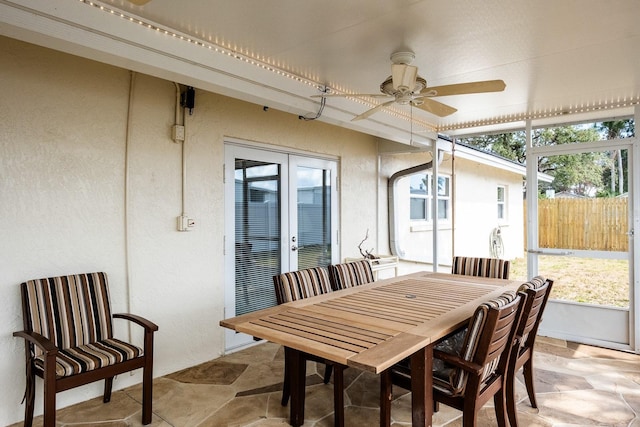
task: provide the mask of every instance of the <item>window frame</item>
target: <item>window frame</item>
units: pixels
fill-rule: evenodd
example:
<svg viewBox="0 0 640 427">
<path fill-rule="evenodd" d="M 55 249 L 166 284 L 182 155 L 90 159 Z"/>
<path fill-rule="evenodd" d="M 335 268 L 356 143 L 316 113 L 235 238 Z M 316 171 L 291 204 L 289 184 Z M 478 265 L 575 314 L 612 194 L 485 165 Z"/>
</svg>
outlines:
<svg viewBox="0 0 640 427">
<path fill-rule="evenodd" d="M 433 193 L 432 195 L 433 173 L 429 172 L 419 172 L 408 176 L 409 182 L 409 219 L 410 223 L 432 224 L 434 215 L 432 207 Z M 438 186 L 438 203 L 444 202 L 444 210 L 438 209 L 438 213 L 441 214 L 443 210 L 445 214 L 437 219 L 446 223 L 451 223 L 451 176 L 446 174 L 438 174 L 438 183 L 443 179 L 445 183 L 444 188 L 441 192 L 440 186 Z M 422 176 L 422 182 L 427 183 L 423 193 L 414 192 L 415 187 L 411 186 L 415 176 Z M 424 205 L 424 217 L 414 217 L 413 200 L 421 200 Z"/>
<path fill-rule="evenodd" d="M 503 184 L 499 184 L 496 186 L 497 194 L 496 192 L 497 219 L 499 223 L 506 223 L 508 220 L 508 215 L 507 190 L 507 186 Z M 502 200 L 500 200 L 500 189 L 502 189 Z M 502 213 L 502 216 L 499 215 Z"/>
</svg>

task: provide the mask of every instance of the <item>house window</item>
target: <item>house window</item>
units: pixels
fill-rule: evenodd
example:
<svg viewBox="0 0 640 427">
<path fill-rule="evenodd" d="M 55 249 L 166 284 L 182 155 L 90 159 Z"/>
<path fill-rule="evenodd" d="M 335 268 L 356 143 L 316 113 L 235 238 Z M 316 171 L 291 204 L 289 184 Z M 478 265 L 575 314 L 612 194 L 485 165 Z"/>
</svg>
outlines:
<svg viewBox="0 0 640 427">
<path fill-rule="evenodd" d="M 497 186 L 497 220 L 506 220 L 506 186 Z"/>
<path fill-rule="evenodd" d="M 410 219 L 413 221 L 432 221 L 433 215 L 431 206 L 432 202 L 432 174 L 419 173 L 410 176 Z M 438 220 L 449 220 L 450 216 L 450 178 L 447 176 L 438 176 Z"/>
</svg>

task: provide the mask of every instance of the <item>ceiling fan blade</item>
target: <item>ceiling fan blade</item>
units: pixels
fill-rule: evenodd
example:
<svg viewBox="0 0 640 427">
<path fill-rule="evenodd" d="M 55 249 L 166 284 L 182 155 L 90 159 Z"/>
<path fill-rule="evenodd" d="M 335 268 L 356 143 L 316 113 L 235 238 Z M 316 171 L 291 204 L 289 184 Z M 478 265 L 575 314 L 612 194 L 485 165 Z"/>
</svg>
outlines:
<svg viewBox="0 0 640 427">
<path fill-rule="evenodd" d="M 393 87 L 396 91 L 401 88 L 406 88 L 407 91 L 411 91 L 415 88 L 418 70 L 417 67 L 404 64 L 392 64 L 392 79 Z"/>
<path fill-rule="evenodd" d="M 424 98 L 416 100 L 419 101 L 411 104 L 416 107 L 440 117 L 444 117 L 456 113 L 457 109 L 434 100 L 429 98 Z"/>
<path fill-rule="evenodd" d="M 151 0 L 127 0 L 130 2 L 136 5 L 140 6 L 144 5 L 150 1 Z"/>
<path fill-rule="evenodd" d="M 501 80 L 490 80 L 488 81 L 481 81 L 448 85 L 429 87 L 424 88 L 420 93 L 426 96 L 443 96 L 478 93 L 495 92 L 503 91 L 507 85 Z"/>
<path fill-rule="evenodd" d="M 356 121 L 361 120 L 367 118 L 376 112 L 387 106 L 392 105 L 395 101 L 395 99 L 394 99 L 381 104 L 380 104 L 373 108 L 353 118 L 351 121 Z"/>
</svg>

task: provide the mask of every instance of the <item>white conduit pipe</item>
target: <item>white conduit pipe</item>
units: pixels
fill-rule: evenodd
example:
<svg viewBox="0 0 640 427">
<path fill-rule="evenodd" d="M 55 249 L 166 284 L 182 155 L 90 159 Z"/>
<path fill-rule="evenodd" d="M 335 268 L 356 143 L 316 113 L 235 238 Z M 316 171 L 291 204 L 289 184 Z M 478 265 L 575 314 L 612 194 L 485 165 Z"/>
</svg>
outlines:
<svg viewBox="0 0 640 427">
<path fill-rule="evenodd" d="M 129 147 L 131 139 L 132 129 L 132 114 L 134 99 L 134 92 L 136 76 L 136 72 L 130 71 L 129 93 L 127 109 L 126 124 L 124 168 L 124 226 L 125 240 L 124 244 L 125 272 L 126 306 L 126 312 L 131 313 L 131 305 L 130 264 L 129 260 L 130 256 L 129 250 L 130 246 L 130 236 L 129 211 L 130 207 L 129 202 L 129 192 L 130 182 L 129 178 L 130 152 Z M 127 322 L 128 328 L 128 336 L 130 343 L 132 334 L 131 322 Z"/>
<path fill-rule="evenodd" d="M 182 107 L 181 102 L 181 89 L 179 84 L 174 82 L 176 89 L 175 119 L 175 126 L 182 126 L 184 130 L 181 150 L 182 162 L 181 203 L 181 216 L 186 216 L 185 208 L 187 169 L 185 145 L 186 147 L 186 119 L 185 108 Z M 173 141 L 177 143 L 178 141 Z"/>
<path fill-rule="evenodd" d="M 398 234 L 395 207 L 395 195 L 397 182 L 400 178 L 423 171 L 429 170 L 433 168 L 433 160 L 426 163 L 402 170 L 393 174 L 388 180 L 388 187 L 387 191 L 388 195 L 389 234 L 389 244 L 391 253 L 401 259 L 404 259 L 405 253 L 399 246 L 397 238 Z M 444 156 L 443 150 L 438 150 L 437 161 L 438 164 L 442 163 Z"/>
</svg>

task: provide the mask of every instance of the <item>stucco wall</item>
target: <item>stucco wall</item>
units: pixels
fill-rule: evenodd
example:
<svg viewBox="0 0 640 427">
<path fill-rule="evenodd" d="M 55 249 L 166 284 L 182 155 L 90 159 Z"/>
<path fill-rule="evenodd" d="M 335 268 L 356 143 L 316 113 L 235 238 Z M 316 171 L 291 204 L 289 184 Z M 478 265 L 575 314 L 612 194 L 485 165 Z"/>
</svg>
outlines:
<svg viewBox="0 0 640 427">
<path fill-rule="evenodd" d="M 455 211 L 455 231 L 451 221 L 440 221 L 439 225 L 438 260 L 440 265 L 450 265 L 453 254 L 458 255 L 490 257 L 490 234 L 493 229 L 500 225 L 504 246 L 503 258 L 512 259 L 523 256 L 524 238 L 523 222 L 522 175 L 459 158 L 455 159 L 455 180 L 451 181 L 452 200 Z M 406 260 L 431 263 L 433 259 L 433 231 L 431 223 L 409 220 L 409 183 L 407 178 L 398 184 L 396 217 L 398 222 L 396 237 L 399 241 Z M 396 172 L 431 161 L 431 153 L 385 155 L 381 170 L 382 180 L 386 182 Z M 496 189 L 499 184 L 505 186 L 507 193 L 507 217 L 505 221 L 497 221 L 497 198 Z M 451 155 L 445 154 L 439 168 L 439 173 L 451 177 L 453 166 Z"/>
<path fill-rule="evenodd" d="M 130 93 L 130 72 L 124 70 L 0 37 L 0 80 L 3 90 L 0 100 L 0 116 L 3 120 L 0 136 L 0 275 L 0 379 L 0 426 L 22 420 L 23 408 L 20 404 L 24 383 L 24 343 L 10 335 L 22 325 L 18 284 L 26 279 L 78 272 L 102 270 L 109 274 L 114 312 L 129 311 L 148 317 L 160 326 L 156 338 L 155 377 L 217 357 L 224 350 L 223 330 L 217 325 L 222 316 L 224 302 L 223 267 L 224 202 L 223 181 L 224 137 L 229 137 L 335 156 L 339 158 L 340 174 L 341 257 L 358 255 L 357 246 L 367 230 L 376 239 L 377 143 L 373 137 L 317 122 L 305 122 L 289 114 L 197 90 L 195 111 L 187 119 L 185 208 L 196 221 L 195 231 L 176 232 L 176 218 L 181 212 L 182 145 L 172 143 L 170 130 L 175 118 L 175 83 L 137 74 L 133 82 L 131 118 L 127 144 L 127 109 Z M 102 383 L 59 394 L 58 408 L 101 394 Z M 141 381 L 140 374 L 118 376 L 113 387 L 120 388 Z M 36 414 L 42 413 L 41 381 L 37 381 Z M 127 335 L 125 323 L 117 323 L 117 334 Z"/>
<path fill-rule="evenodd" d="M 456 159 L 456 210 L 455 251 L 456 255 L 476 256 L 491 256 L 490 247 L 490 234 L 493 229 L 500 226 L 504 250 L 503 259 L 523 258 L 524 250 L 523 197 L 521 175 L 485 166 L 465 160 Z M 506 187 L 507 211 L 507 218 L 503 221 L 497 221 L 497 185 L 502 185 Z"/>
</svg>

